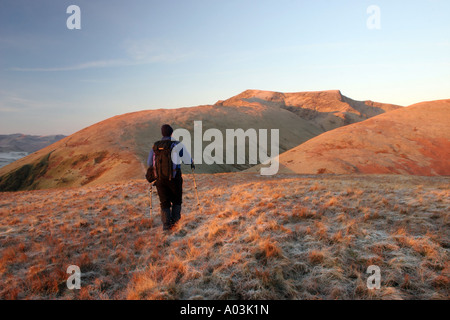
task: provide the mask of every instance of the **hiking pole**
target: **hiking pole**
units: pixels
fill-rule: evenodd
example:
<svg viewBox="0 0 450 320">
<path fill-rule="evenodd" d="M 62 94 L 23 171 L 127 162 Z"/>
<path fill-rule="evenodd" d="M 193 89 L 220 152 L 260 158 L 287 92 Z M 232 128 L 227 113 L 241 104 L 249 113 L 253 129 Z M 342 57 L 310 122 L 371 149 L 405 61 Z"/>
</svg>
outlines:
<svg viewBox="0 0 450 320">
<path fill-rule="evenodd" d="M 197 187 L 195 178 L 194 169 L 195 168 L 191 168 L 192 170 L 194 184 L 195 190 L 197 201 L 197 206 L 200 206 L 200 204 L 199 200 Z"/>
<path fill-rule="evenodd" d="M 152 211 L 152 203 L 153 187 L 153 183 L 150 183 L 150 217 L 152 217 L 153 216 Z"/>
</svg>

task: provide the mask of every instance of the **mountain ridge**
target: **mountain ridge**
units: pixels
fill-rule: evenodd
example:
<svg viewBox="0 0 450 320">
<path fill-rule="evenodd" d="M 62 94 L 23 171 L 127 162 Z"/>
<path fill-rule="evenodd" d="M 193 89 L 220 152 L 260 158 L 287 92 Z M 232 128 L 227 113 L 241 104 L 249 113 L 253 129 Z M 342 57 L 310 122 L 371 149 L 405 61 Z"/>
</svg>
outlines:
<svg viewBox="0 0 450 320">
<path fill-rule="evenodd" d="M 214 105 L 229 106 L 247 106 L 264 105 L 274 107 L 280 107 L 289 111 L 306 120 L 311 121 L 323 131 L 328 131 L 344 125 L 365 120 L 376 115 L 395 110 L 402 107 L 397 105 L 375 102 L 370 100 L 360 101 L 354 100 L 343 95 L 340 90 L 310 91 L 285 93 L 273 91 L 266 91 L 249 89 L 241 93 L 226 100 L 220 100 Z"/>
<path fill-rule="evenodd" d="M 236 96 L 213 105 L 206 105 L 173 109 L 143 110 L 115 116 L 85 128 L 47 147 L 0 169 L 0 191 L 9 191 L 79 186 L 122 180 L 142 178 L 145 171 L 147 154 L 153 143 L 160 139 L 160 126 L 164 123 L 171 123 L 174 128 L 185 128 L 190 132 L 192 145 L 194 121 L 203 121 L 203 129 L 216 128 L 223 132 L 227 129 L 280 129 L 280 153 L 289 150 L 335 126 L 344 125 L 345 121 L 335 122 L 340 115 L 348 122 L 359 121 L 365 117 L 349 106 L 343 109 L 350 110 L 347 114 L 341 115 L 343 107 L 343 97 L 339 91 L 311 92 L 284 94 L 271 91 L 247 90 Z M 197 164 L 197 172 L 202 173 L 233 172 L 248 169 L 251 165 L 231 165 L 227 164 L 209 165 Z M 302 106 L 316 102 L 319 110 L 328 109 L 328 113 L 321 112 L 307 116 L 301 115 Z M 286 109 L 286 101 L 294 108 L 296 112 Z M 386 112 L 382 109 L 374 109 L 374 113 Z M 400 107 L 385 104 L 387 109 Z M 278 98 L 288 99 L 283 102 L 277 103 Z M 254 99 L 250 103 L 244 99 Z"/>
<path fill-rule="evenodd" d="M 31 153 L 43 148 L 44 147 L 62 139 L 67 136 L 61 135 L 30 135 L 19 133 L 15 134 L 8 134 L 0 135 L 0 152 L 26 152 Z"/>
</svg>

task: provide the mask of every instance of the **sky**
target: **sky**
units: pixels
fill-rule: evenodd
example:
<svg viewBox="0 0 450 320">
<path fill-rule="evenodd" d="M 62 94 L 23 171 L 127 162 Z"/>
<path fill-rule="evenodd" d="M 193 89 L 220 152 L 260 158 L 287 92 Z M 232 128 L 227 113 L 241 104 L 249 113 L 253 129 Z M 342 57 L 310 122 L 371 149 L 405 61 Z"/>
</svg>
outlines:
<svg viewBox="0 0 450 320">
<path fill-rule="evenodd" d="M 406 106 L 417 102 L 450 98 L 450 0 L 370 0 L 271 0 L 163 0 L 69 0 L 0 0 L 0 134 L 22 133 L 40 135 L 71 134 L 97 122 L 119 114 L 149 109 L 186 107 L 209 104 L 228 98 L 248 89 L 294 92 L 339 89 L 345 95 L 356 100 L 370 100 Z M 66 22 L 74 17 L 66 10 L 71 4 L 80 7 L 80 29 L 69 29 Z M 372 11 L 371 6 L 376 6 L 378 11 Z"/>
</svg>

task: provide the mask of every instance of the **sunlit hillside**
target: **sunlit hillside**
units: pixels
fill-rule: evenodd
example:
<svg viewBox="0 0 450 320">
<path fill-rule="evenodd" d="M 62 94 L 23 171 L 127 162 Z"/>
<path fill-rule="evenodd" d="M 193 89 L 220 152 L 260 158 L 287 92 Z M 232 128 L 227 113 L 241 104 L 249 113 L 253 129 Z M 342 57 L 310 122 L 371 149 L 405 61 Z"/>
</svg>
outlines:
<svg viewBox="0 0 450 320">
<path fill-rule="evenodd" d="M 154 142 L 161 138 L 161 124 L 170 123 L 175 129 L 181 128 L 190 131 L 192 152 L 194 148 L 194 121 L 202 121 L 202 131 L 213 128 L 219 130 L 224 136 L 227 129 L 279 130 L 279 153 L 285 152 L 328 130 L 366 119 L 401 107 L 369 101 L 355 101 L 342 95 L 339 91 L 329 91 L 285 93 L 268 91 L 248 90 L 227 100 L 211 105 L 174 109 L 146 110 L 119 115 L 105 120 L 79 131 L 51 145 L 10 164 L 0 169 L 0 191 L 11 191 L 86 186 L 125 180 L 142 178 L 148 153 Z M 224 160 L 222 164 L 203 164 L 197 157 L 197 171 L 204 173 L 234 172 L 249 168 L 255 164 L 231 164 Z M 200 132 L 196 142 L 201 148 L 203 132 Z M 253 146 L 258 142 L 252 141 Z M 204 142 L 203 147 L 209 144 Z M 250 144 L 247 140 L 246 147 Z"/>
<path fill-rule="evenodd" d="M 279 159 L 281 171 L 286 173 L 291 172 L 306 174 L 328 173 L 343 174 L 361 173 L 366 174 L 402 174 L 425 175 L 450 175 L 450 99 L 420 103 L 379 115 L 364 121 L 335 129 L 324 133 L 282 154 Z M 249 170 L 260 170 L 256 167 Z"/>
</svg>

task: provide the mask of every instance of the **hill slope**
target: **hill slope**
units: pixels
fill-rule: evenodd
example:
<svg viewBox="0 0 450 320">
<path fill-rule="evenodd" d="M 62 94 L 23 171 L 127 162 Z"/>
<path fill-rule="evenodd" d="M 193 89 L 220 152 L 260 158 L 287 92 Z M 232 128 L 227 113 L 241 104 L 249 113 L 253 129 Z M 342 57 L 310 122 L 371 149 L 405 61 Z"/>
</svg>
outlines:
<svg viewBox="0 0 450 320">
<path fill-rule="evenodd" d="M 324 115 L 346 112 L 350 109 L 364 118 L 385 111 L 378 106 L 366 106 L 363 102 L 357 103 L 362 112 L 352 109 L 342 100 L 347 100 L 338 91 L 324 92 L 285 94 L 273 92 L 250 90 L 230 99 L 215 104 L 188 108 L 150 110 L 125 114 L 108 119 L 84 129 L 43 149 L 0 169 L 0 191 L 7 191 L 88 185 L 98 183 L 138 178 L 144 175 L 147 154 L 153 143 L 160 138 L 160 125 L 168 122 L 175 128 L 184 128 L 190 131 L 192 141 L 194 121 L 203 120 L 203 132 L 209 128 L 217 128 L 223 133 L 228 129 L 280 129 L 280 152 L 286 151 L 322 133 L 328 125 L 321 120 Z M 207 173 L 237 171 L 249 168 L 250 164 L 242 165 L 197 165 L 197 171 Z M 303 101 L 312 95 L 317 110 L 310 119 L 300 113 L 304 105 Z M 348 117 L 348 121 L 359 121 L 358 115 L 356 118 Z M 282 97 L 284 101 L 275 103 L 276 97 Z M 386 104 L 386 111 L 396 107 Z M 288 108 L 296 108 L 294 113 Z"/>
<path fill-rule="evenodd" d="M 198 106 L 200 107 L 167 110 L 163 109 L 137 112 L 114 117 L 82 130 L 52 145 L 0 169 L 0 190 L 6 191 L 11 190 L 36 189 L 84 185 L 137 178 L 142 178 L 145 172 L 146 157 L 153 143 L 160 138 L 160 127 L 162 123 L 171 123 L 174 128 L 183 128 L 193 131 L 194 120 L 203 120 L 203 131 L 209 128 L 217 128 L 223 131 L 227 128 L 278 128 L 283 127 L 280 133 L 280 149 L 285 151 L 321 133 L 315 126 L 285 110 L 261 107 Z M 197 165 L 197 172 L 205 172 L 236 171 L 245 167 L 225 165 Z"/>
<path fill-rule="evenodd" d="M 8 193 L 0 193 L 0 299 L 295 299 L 448 299 L 449 257 L 448 221 L 450 209 L 449 177 L 387 176 L 306 176 L 284 175 L 262 177 L 257 174 L 230 173 L 196 176 L 202 208 L 197 208 L 191 175 L 185 175 L 185 192 L 182 219 L 174 231 L 168 235 L 163 233 L 155 196 L 153 215 L 149 215 L 148 183 L 139 180 L 88 187 Z M 365 272 L 370 265 L 378 265 L 382 271 L 381 290 L 369 290 L 365 284 L 369 275 Z M 67 290 L 68 265 L 80 266 L 82 274 L 81 290 Z"/>
<path fill-rule="evenodd" d="M 450 100 L 439 100 L 441 101 L 424 102 L 374 117 L 368 120 L 337 129 L 320 135 L 299 146 L 279 156 L 281 172 L 312 173 L 383 173 L 429 175 L 450 175 Z"/>
</svg>

